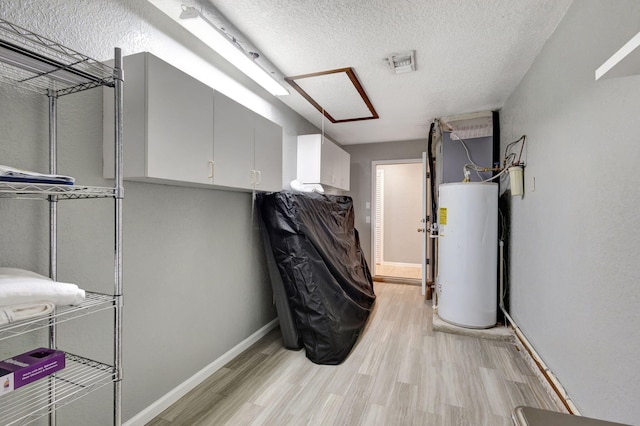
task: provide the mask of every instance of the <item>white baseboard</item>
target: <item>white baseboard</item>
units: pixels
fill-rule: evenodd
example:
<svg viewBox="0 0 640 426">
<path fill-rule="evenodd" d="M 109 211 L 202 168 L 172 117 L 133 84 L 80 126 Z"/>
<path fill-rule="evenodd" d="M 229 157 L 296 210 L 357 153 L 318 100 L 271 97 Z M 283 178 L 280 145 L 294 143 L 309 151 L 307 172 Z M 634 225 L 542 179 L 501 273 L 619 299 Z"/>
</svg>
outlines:
<svg viewBox="0 0 640 426">
<path fill-rule="evenodd" d="M 124 423 L 124 426 L 142 426 L 149 422 L 205 380 L 210 376 L 267 334 L 279 324 L 277 318 L 264 326 L 214 361 L 180 384 L 166 394 L 133 417 Z"/>
<path fill-rule="evenodd" d="M 410 267 L 421 267 L 421 264 L 417 263 L 412 263 L 394 262 L 382 261 L 382 265 L 385 266 L 391 266 Z"/>
</svg>

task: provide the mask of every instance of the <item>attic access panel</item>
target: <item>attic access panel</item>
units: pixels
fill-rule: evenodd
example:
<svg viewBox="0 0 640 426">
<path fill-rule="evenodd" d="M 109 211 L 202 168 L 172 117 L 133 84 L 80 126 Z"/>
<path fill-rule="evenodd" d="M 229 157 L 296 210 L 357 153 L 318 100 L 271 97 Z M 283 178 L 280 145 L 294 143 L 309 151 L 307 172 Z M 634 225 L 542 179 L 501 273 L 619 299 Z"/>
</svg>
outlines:
<svg viewBox="0 0 640 426">
<path fill-rule="evenodd" d="M 379 117 L 352 68 L 337 69 L 289 77 L 284 78 L 288 83 L 320 112 L 333 123 L 340 123 L 375 119 Z"/>
</svg>

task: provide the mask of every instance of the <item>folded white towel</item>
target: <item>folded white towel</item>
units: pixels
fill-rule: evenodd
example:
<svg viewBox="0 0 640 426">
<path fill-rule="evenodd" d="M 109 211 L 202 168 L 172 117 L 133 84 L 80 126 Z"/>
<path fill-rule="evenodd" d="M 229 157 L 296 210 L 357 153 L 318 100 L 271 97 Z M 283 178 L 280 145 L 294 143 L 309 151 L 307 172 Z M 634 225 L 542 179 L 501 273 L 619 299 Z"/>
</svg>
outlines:
<svg viewBox="0 0 640 426">
<path fill-rule="evenodd" d="M 85 291 L 79 288 L 75 284 L 53 281 L 49 278 L 30 271 L 14 268 L 0 268 L 0 306 L 8 306 L 45 301 L 51 302 L 57 305 L 76 305 L 81 303 L 85 298 Z"/>
<path fill-rule="evenodd" d="M 302 183 L 296 179 L 290 182 L 291 190 L 299 192 L 311 192 L 324 193 L 324 190 L 321 184 L 308 184 Z"/>
<path fill-rule="evenodd" d="M 45 178 L 61 180 L 67 182 L 75 183 L 75 178 L 70 176 L 51 174 L 44 174 L 27 170 L 18 169 L 16 168 L 4 165 L 0 165 L 0 176 L 9 176 L 25 178 Z"/>
<path fill-rule="evenodd" d="M 53 311 L 55 306 L 54 303 L 44 301 L 42 302 L 36 302 L 32 303 L 8 306 L 0 306 L 0 325 L 12 323 L 17 321 L 29 319 L 47 314 Z"/>
</svg>

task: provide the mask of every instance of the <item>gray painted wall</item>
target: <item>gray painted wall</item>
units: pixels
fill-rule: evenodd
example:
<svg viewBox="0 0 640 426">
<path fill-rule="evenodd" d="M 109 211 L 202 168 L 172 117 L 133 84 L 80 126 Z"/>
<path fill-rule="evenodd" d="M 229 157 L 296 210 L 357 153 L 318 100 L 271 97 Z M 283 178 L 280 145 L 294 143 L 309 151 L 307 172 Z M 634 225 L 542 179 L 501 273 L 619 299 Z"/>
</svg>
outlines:
<svg viewBox="0 0 640 426">
<path fill-rule="evenodd" d="M 640 159 L 640 75 L 594 81 L 594 71 L 639 31 L 640 1 L 583 0 L 574 2 L 560 25 L 502 110 L 502 146 L 524 134 L 529 136 L 524 198 L 511 199 L 511 259 L 510 263 L 511 309 L 514 318 L 550 368 L 555 373 L 583 414 L 631 424 L 640 424 L 640 330 L 640 273 L 637 265 L 640 252 L 640 193 L 638 186 L 637 166 Z"/>
<path fill-rule="evenodd" d="M 452 140 L 450 133 L 444 132 L 442 135 L 442 152 L 443 170 L 442 183 L 462 182 L 464 178 L 464 165 L 469 163 L 469 159 L 462 143 L 458 140 Z M 469 152 L 471 158 L 479 167 L 492 167 L 492 161 L 493 139 L 492 137 L 477 138 L 465 139 L 464 142 Z M 469 178 L 473 182 L 478 182 L 491 176 L 491 172 L 479 172 L 471 171 Z"/>
<path fill-rule="evenodd" d="M 262 246 L 254 223 L 251 193 L 247 193 L 125 182 L 124 223 L 124 345 L 123 420 L 129 419 L 275 318 Z M 184 64 L 191 62 L 200 66 L 184 71 L 215 75 L 221 71 L 233 77 L 221 89 L 240 83 L 248 87 L 243 100 L 246 105 L 284 127 L 284 183 L 295 177 L 296 135 L 319 130 L 249 80 L 236 74 L 231 67 L 147 2 L 115 1 L 34 1 L 5 1 L 0 4 L 0 16 L 101 60 L 112 58 L 114 45 L 122 48 L 124 55 L 146 50 Z M 77 283 L 88 290 L 112 292 L 113 203 L 108 200 L 60 201 L 59 260 L 59 279 Z M 82 185 L 112 185 L 102 178 L 102 90 L 98 89 L 60 98 L 59 125 L 59 172 L 76 176 Z M 0 163 L 41 171 L 48 170 L 48 121 L 46 97 L 20 92 L 0 85 L 0 159 Z M 45 202 L 6 200 L 0 202 L 1 265 L 20 267 L 48 274 L 48 208 Z M 104 361 L 112 360 L 111 316 L 96 315 L 60 327 L 60 347 Z M 106 387 L 61 411 L 60 425 L 110 424 L 112 387 Z M 2 342 L 0 353 L 2 359 L 46 342 L 43 334 L 29 334 L 25 339 Z"/>
<path fill-rule="evenodd" d="M 422 235 L 416 231 L 421 226 L 422 208 L 422 163 L 408 163 L 404 164 L 394 164 L 378 165 L 377 168 L 384 170 L 384 237 L 383 262 L 390 262 L 421 264 L 422 251 L 421 247 L 422 241 Z"/>
<path fill-rule="evenodd" d="M 371 201 L 371 177 L 372 161 L 383 160 L 420 159 L 427 148 L 427 139 L 422 140 L 352 145 L 342 146 L 351 156 L 351 184 L 350 191 L 344 194 L 351 196 L 354 200 L 355 218 L 355 227 L 359 232 L 362 249 L 368 262 L 371 266 L 371 224 L 365 222 L 365 216 L 371 216 L 371 210 L 366 208 L 366 203 Z"/>
</svg>

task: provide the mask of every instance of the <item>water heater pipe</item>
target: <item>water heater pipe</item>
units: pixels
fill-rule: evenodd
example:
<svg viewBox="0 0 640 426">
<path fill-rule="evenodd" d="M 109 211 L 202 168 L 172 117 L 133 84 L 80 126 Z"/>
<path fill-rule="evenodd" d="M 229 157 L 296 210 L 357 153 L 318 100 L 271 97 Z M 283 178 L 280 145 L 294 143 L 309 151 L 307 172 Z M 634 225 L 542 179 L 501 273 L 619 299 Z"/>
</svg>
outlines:
<svg viewBox="0 0 640 426">
<path fill-rule="evenodd" d="M 538 368 L 570 414 L 581 415 L 579 411 L 567 393 L 562 385 L 540 357 L 524 335 L 521 330 L 507 311 L 504 305 L 504 240 L 499 240 L 499 270 L 500 274 L 499 281 L 499 307 L 513 328 L 516 336 L 536 364 Z"/>
</svg>

